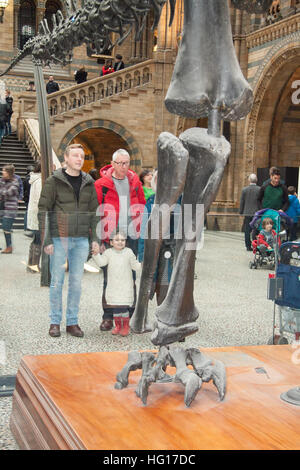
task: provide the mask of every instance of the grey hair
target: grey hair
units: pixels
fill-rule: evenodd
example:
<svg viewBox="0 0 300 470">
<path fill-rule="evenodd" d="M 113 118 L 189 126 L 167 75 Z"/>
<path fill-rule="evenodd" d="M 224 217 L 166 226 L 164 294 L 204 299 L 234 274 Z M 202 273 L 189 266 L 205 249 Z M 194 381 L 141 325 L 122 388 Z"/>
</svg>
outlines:
<svg viewBox="0 0 300 470">
<path fill-rule="evenodd" d="M 116 161 L 118 155 L 121 155 L 129 157 L 130 160 L 130 156 L 128 152 L 126 151 L 128 150 L 122 149 L 117 149 L 119 150 L 115 151 L 112 157 L 112 161 Z"/>
<path fill-rule="evenodd" d="M 257 178 L 256 174 L 252 173 L 254 174 L 250 174 L 248 179 L 250 183 L 257 183 Z"/>
</svg>

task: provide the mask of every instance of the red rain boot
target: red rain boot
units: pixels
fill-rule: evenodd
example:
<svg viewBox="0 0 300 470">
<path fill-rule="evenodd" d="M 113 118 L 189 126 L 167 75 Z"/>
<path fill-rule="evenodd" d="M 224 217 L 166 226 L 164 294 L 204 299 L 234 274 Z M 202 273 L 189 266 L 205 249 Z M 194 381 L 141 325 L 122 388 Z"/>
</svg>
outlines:
<svg viewBox="0 0 300 470">
<path fill-rule="evenodd" d="M 120 333 L 122 326 L 122 317 L 114 317 L 115 327 L 112 331 L 111 333 L 114 335 L 116 335 Z"/>
<path fill-rule="evenodd" d="M 120 335 L 123 336 L 127 336 L 129 333 L 129 324 L 130 318 L 128 317 L 124 317 L 122 318 L 123 322 L 123 326 L 120 332 Z"/>
</svg>

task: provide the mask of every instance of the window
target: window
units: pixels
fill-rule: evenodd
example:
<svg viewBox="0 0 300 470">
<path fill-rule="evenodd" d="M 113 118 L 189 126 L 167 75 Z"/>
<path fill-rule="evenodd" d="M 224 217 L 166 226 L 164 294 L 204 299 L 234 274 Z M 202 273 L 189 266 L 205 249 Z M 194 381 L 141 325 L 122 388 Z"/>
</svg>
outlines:
<svg viewBox="0 0 300 470">
<path fill-rule="evenodd" d="M 19 49 L 22 49 L 27 41 L 33 36 L 35 35 L 36 31 L 36 9 L 35 4 L 33 0 L 22 0 L 20 5 L 18 27 L 18 45 Z"/>
</svg>

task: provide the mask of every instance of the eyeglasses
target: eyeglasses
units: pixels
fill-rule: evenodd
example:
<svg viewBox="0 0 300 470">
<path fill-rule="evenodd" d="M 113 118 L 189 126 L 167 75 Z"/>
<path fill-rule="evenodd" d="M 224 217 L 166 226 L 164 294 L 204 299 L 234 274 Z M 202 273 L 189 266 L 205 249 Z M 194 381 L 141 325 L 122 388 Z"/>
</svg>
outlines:
<svg viewBox="0 0 300 470">
<path fill-rule="evenodd" d="M 131 165 L 130 164 L 129 160 L 128 162 L 120 162 L 114 161 L 115 164 L 123 166 L 123 167 L 127 166 Z"/>
</svg>

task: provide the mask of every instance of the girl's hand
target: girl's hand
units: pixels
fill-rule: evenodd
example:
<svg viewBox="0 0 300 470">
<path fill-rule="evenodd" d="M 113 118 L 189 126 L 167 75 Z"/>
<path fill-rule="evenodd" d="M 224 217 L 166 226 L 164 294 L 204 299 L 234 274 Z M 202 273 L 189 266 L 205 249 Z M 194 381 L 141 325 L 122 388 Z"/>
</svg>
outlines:
<svg viewBox="0 0 300 470">
<path fill-rule="evenodd" d="M 93 243 L 92 241 L 92 254 L 95 255 L 99 254 L 100 250 L 99 244 L 98 243 L 94 241 Z"/>
</svg>

